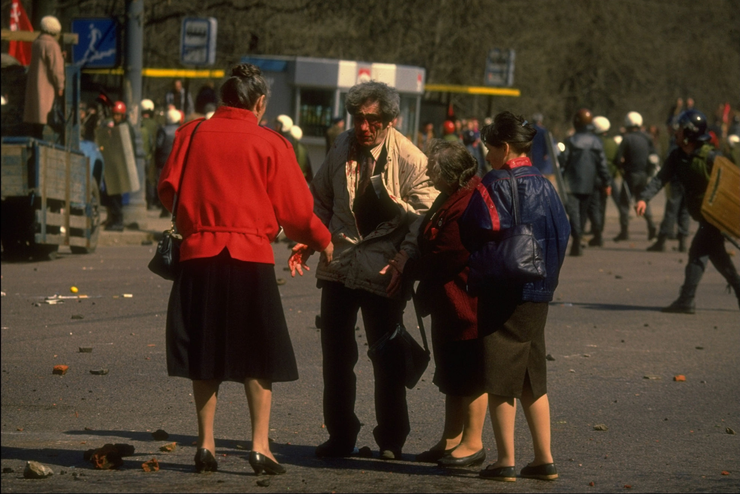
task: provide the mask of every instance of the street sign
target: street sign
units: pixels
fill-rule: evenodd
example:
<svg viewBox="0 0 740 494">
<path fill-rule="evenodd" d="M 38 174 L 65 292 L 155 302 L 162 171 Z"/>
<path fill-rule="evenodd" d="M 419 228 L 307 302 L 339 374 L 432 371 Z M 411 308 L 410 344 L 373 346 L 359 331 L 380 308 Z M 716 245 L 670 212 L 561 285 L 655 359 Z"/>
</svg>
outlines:
<svg viewBox="0 0 740 494">
<path fill-rule="evenodd" d="M 489 51 L 486 63 L 484 81 L 484 85 L 498 87 L 513 87 L 515 60 L 515 50 L 511 49 L 505 50 L 495 48 Z"/>
<path fill-rule="evenodd" d="M 198 66 L 207 65 L 211 65 L 215 64 L 217 27 L 217 20 L 212 17 L 207 18 L 185 18 L 182 23 L 181 40 L 181 62 L 186 65 L 194 65 Z"/>
<path fill-rule="evenodd" d="M 118 66 L 118 22 L 112 18 L 77 18 L 72 20 L 72 32 L 78 34 L 79 42 L 73 48 L 73 63 L 83 68 L 112 68 Z"/>
</svg>

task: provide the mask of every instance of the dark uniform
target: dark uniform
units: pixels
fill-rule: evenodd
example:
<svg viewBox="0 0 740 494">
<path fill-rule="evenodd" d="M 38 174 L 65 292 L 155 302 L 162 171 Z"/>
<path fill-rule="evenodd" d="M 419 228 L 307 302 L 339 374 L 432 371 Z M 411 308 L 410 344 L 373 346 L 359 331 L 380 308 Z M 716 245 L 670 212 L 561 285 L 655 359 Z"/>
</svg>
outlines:
<svg viewBox="0 0 740 494">
<path fill-rule="evenodd" d="M 581 217 L 587 215 L 587 211 L 597 179 L 600 179 L 602 184 L 609 184 L 611 177 L 608 170 L 607 163 L 601 139 L 592 133 L 589 126 L 583 126 L 572 136 L 567 139 L 565 143 L 566 149 L 560 157 L 564 170 L 563 177 L 568 189 L 568 197 L 567 210 L 570 221 L 573 240 L 570 255 L 581 255 L 580 241 L 583 234 Z M 592 221 L 592 231 L 603 231 L 599 216 L 595 216 Z"/>
<path fill-rule="evenodd" d="M 615 163 L 622 171 L 623 183 L 619 201 L 620 225 L 620 233 L 614 240 L 629 240 L 628 228 L 631 199 L 640 197 L 648 182 L 650 169 L 649 157 L 656 154 L 651 137 L 638 129 L 626 133 L 618 149 Z M 648 241 L 655 237 L 656 231 L 649 205 L 644 214 L 648 228 Z"/>
<path fill-rule="evenodd" d="M 701 213 L 701 207 L 716 153 L 712 145 L 704 142 L 690 156 L 678 147 L 670 154 L 661 170 L 640 195 L 641 200 L 648 201 L 658 193 L 661 188 L 673 179 L 682 184 L 690 216 L 699 222 L 699 227 L 689 249 L 689 261 L 685 270 L 685 281 L 681 289 L 679 298 L 670 306 L 662 310 L 668 312 L 693 313 L 695 293 L 709 259 L 734 289 L 740 306 L 740 277 L 724 246 L 724 239 L 719 229 L 705 220 Z"/>
</svg>

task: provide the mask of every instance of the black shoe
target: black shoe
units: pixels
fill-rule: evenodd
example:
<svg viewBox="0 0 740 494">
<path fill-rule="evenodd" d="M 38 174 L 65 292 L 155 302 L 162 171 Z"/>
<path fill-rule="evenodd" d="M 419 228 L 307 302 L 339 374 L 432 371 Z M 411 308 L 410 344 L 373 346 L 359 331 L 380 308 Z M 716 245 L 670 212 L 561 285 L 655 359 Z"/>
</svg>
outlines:
<svg viewBox="0 0 740 494">
<path fill-rule="evenodd" d="M 380 453 L 380 459 L 385 460 L 396 460 L 398 461 L 402 460 L 402 452 L 400 448 L 381 448 Z"/>
<path fill-rule="evenodd" d="M 520 474 L 522 478 L 532 478 L 542 480 L 548 480 L 550 481 L 558 479 L 558 474 L 556 469 L 554 463 L 547 463 L 549 464 L 544 464 L 533 467 L 528 465 L 521 470 Z"/>
<path fill-rule="evenodd" d="M 678 243 L 679 241 L 678 250 L 679 252 L 683 253 L 687 251 L 686 244 L 686 237 L 682 235 L 678 235 Z"/>
<path fill-rule="evenodd" d="M 670 305 L 661 309 L 661 312 L 668 313 L 695 314 L 695 304 L 693 299 L 689 300 L 679 298 Z"/>
<path fill-rule="evenodd" d="M 657 233 L 657 231 L 656 227 L 652 226 L 649 226 L 648 229 L 648 240 L 651 240 L 655 238 Z"/>
<path fill-rule="evenodd" d="M 195 469 L 197 473 L 209 472 L 213 472 L 217 471 L 218 466 L 217 462 L 212 453 L 208 450 L 204 448 L 198 449 L 194 458 L 195 465 Z"/>
<path fill-rule="evenodd" d="M 588 246 L 595 247 L 602 247 L 603 245 L 603 239 L 599 236 L 595 236 L 588 242 Z"/>
<path fill-rule="evenodd" d="M 625 231 L 623 231 L 613 239 L 616 242 L 622 241 L 629 240 L 629 236 L 627 232 Z"/>
<path fill-rule="evenodd" d="M 484 469 L 479 472 L 479 477 L 491 480 L 508 482 L 512 482 L 516 481 L 515 467 L 502 467 L 492 468 L 492 465 L 488 465 L 490 466 Z"/>
<path fill-rule="evenodd" d="M 444 456 L 449 454 L 455 449 L 453 448 L 442 450 L 443 449 L 433 450 L 435 449 L 428 450 L 416 455 L 415 460 L 416 462 L 435 463 Z"/>
<path fill-rule="evenodd" d="M 574 238 L 574 240 L 572 244 L 569 256 L 582 256 L 583 254 L 583 250 L 579 239 L 577 242 Z"/>
<path fill-rule="evenodd" d="M 270 475 L 280 475 L 286 473 L 286 469 L 282 466 L 263 454 L 251 450 L 249 457 L 249 463 L 257 476 L 264 472 Z"/>
<path fill-rule="evenodd" d="M 108 223 L 104 228 L 105 231 L 110 231 L 121 232 L 125 229 L 123 223 Z"/>
<path fill-rule="evenodd" d="M 477 452 L 468 456 L 458 458 L 451 456 L 451 453 L 440 458 L 437 463 L 439 467 L 460 467 L 480 465 L 485 461 L 486 455 L 485 450 L 482 449 Z"/>
<path fill-rule="evenodd" d="M 665 241 L 666 237 L 662 236 L 659 236 L 657 241 L 651 246 L 647 248 L 647 251 L 652 252 L 664 252 L 665 250 Z"/>
<path fill-rule="evenodd" d="M 350 456 L 355 453 L 355 449 L 354 445 L 346 445 L 340 444 L 330 439 L 316 447 L 315 453 L 317 457 L 338 458 Z"/>
</svg>

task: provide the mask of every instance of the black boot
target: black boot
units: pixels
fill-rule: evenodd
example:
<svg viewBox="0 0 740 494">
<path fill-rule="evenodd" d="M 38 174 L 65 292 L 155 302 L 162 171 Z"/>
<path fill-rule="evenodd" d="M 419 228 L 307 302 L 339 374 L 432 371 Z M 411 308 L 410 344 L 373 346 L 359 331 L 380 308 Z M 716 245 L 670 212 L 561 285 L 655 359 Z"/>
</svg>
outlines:
<svg viewBox="0 0 740 494">
<path fill-rule="evenodd" d="M 679 298 L 669 305 L 660 311 L 670 313 L 695 314 L 695 305 L 694 301 L 696 290 L 704 272 L 703 268 L 699 265 L 690 263 L 685 267 L 685 280 L 683 285 L 680 290 Z"/>
<path fill-rule="evenodd" d="M 682 294 L 678 299 L 668 306 L 661 309 L 661 312 L 670 313 L 695 314 L 695 305 L 693 297 L 692 299 L 684 298 Z"/>
<path fill-rule="evenodd" d="M 570 252 L 570 256 L 582 256 L 583 254 L 580 238 L 578 237 L 573 237 L 572 239 L 572 243 Z"/>
<path fill-rule="evenodd" d="M 652 240 L 656 237 L 657 229 L 651 221 L 649 224 L 648 222 L 648 240 Z"/>
<path fill-rule="evenodd" d="M 627 228 L 622 228 L 620 234 L 612 239 L 616 242 L 627 240 L 629 240 L 629 236 Z"/>
<path fill-rule="evenodd" d="M 677 234 L 678 242 L 679 242 L 678 249 L 679 252 L 683 253 L 687 251 L 686 244 L 686 236 L 679 234 L 678 236 Z"/>
<path fill-rule="evenodd" d="M 665 250 L 665 246 L 666 236 L 662 234 L 661 233 L 658 237 L 656 242 L 651 246 L 647 248 L 647 251 L 654 252 L 664 252 Z"/>
<path fill-rule="evenodd" d="M 596 232 L 593 237 L 588 243 L 589 246 L 594 247 L 602 247 L 603 245 L 603 239 L 601 233 L 602 232 Z"/>
</svg>

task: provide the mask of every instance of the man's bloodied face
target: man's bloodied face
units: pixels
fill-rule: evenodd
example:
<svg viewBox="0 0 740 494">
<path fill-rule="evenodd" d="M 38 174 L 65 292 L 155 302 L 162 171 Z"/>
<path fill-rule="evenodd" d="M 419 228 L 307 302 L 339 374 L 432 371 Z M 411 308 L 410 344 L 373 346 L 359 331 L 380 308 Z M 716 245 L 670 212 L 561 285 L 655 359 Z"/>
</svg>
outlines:
<svg viewBox="0 0 740 494">
<path fill-rule="evenodd" d="M 353 117 L 355 135 L 358 142 L 362 147 L 372 148 L 384 141 L 391 123 L 384 123 L 381 115 L 379 101 L 371 102 L 369 101 L 364 103 Z"/>
</svg>

